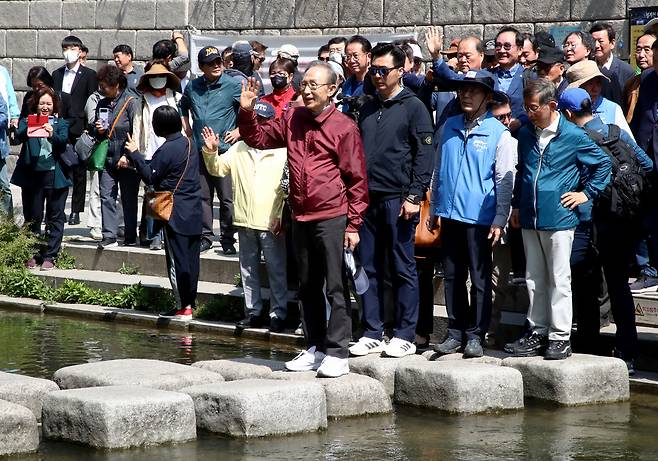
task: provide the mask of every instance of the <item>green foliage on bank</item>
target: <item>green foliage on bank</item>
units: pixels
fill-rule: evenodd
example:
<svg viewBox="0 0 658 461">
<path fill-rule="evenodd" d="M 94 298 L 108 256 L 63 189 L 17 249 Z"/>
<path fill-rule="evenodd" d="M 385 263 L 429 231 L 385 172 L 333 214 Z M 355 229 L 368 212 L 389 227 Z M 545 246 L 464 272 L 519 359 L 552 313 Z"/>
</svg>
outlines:
<svg viewBox="0 0 658 461">
<path fill-rule="evenodd" d="M 2 221 L 0 225 L 0 294 L 8 296 L 71 304 L 85 304 L 138 310 L 152 312 L 161 312 L 170 310 L 176 306 L 176 301 L 170 291 L 148 288 L 139 283 L 128 286 L 120 290 L 104 290 L 90 287 L 84 281 L 66 280 L 60 286 L 53 287 L 25 267 L 25 263 L 36 254 L 41 241 L 26 228 L 22 228 L 13 223 Z M 198 307 L 195 312 L 195 318 L 207 320 L 236 321 L 243 317 L 244 308 L 242 298 L 218 297 Z M 62 249 L 55 262 L 58 269 L 77 269 L 76 260 Z M 124 263 L 119 272 L 125 274 L 139 274 L 139 267 Z M 238 277 L 235 282 L 240 282 Z"/>
</svg>

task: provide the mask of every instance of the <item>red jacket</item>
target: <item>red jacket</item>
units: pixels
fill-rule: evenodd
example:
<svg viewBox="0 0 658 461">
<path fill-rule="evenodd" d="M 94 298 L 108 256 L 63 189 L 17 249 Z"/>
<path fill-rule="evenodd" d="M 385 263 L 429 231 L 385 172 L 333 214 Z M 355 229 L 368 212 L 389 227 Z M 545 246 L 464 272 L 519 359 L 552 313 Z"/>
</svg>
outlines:
<svg viewBox="0 0 658 461">
<path fill-rule="evenodd" d="M 286 110 L 288 109 L 287 105 L 291 102 L 296 93 L 295 87 L 291 86 L 286 89 L 282 91 L 280 90 L 275 90 L 271 93 L 264 96 L 259 99 L 272 105 L 275 110 L 277 118 L 281 117 Z"/>
<path fill-rule="evenodd" d="M 347 232 L 357 232 L 362 223 L 364 214 L 368 204 L 368 193 L 364 150 L 357 125 L 348 117 L 339 111 L 332 105 L 315 117 L 305 106 L 287 110 L 282 117 L 258 125 L 254 112 L 239 109 L 238 124 L 242 138 L 249 146 L 259 149 L 267 149 L 287 147 L 290 178 L 290 201 L 293 217 L 299 221 L 313 221 L 330 219 L 347 214 Z"/>
</svg>

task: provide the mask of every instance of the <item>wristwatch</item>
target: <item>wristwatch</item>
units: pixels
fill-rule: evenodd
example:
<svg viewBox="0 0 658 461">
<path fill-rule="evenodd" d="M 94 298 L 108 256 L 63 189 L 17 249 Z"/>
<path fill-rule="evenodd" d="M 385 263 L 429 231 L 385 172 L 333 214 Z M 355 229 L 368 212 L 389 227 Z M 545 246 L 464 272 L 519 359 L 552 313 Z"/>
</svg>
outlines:
<svg viewBox="0 0 658 461">
<path fill-rule="evenodd" d="M 421 197 L 418 195 L 412 194 L 408 194 L 405 200 L 410 203 L 415 205 L 419 205 L 421 201 Z"/>
</svg>

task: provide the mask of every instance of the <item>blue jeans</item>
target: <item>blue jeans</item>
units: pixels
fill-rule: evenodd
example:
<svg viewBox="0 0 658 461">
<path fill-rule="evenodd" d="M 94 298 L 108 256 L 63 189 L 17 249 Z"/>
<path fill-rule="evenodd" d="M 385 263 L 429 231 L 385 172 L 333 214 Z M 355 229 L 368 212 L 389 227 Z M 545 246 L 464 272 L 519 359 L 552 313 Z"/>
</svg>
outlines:
<svg viewBox="0 0 658 461">
<path fill-rule="evenodd" d="M 0 161 L 0 212 L 9 218 L 13 218 L 13 204 L 11 191 L 9 179 L 7 169 L 6 158 L 2 158 Z"/>
<path fill-rule="evenodd" d="M 245 314 L 256 316 L 261 315 L 262 305 L 260 274 L 261 251 L 263 253 L 268 275 L 270 290 L 270 313 L 275 315 L 281 319 L 285 319 L 287 314 L 287 283 L 285 235 L 276 236 L 270 232 L 238 227 L 240 269 L 245 301 Z"/>
</svg>

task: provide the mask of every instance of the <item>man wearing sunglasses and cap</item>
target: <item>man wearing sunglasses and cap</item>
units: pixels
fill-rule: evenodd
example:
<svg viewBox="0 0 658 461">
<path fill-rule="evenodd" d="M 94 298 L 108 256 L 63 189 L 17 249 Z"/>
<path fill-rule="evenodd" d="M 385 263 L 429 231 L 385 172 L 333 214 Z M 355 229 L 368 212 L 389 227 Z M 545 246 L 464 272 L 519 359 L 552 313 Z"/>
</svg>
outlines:
<svg viewBox="0 0 658 461">
<path fill-rule="evenodd" d="M 430 181 L 433 152 L 433 128 L 429 112 L 411 90 L 401 85 L 406 55 L 402 47 L 389 43 L 382 43 L 373 48 L 368 75 L 378 92 L 378 97 L 370 100 L 362 106 L 358 120 L 365 151 L 370 202 L 360 232 L 360 258 L 369 280 L 369 287 L 362 298 L 364 336 L 350 348 L 350 354 L 359 356 L 383 352 L 386 356 L 399 357 L 415 353 L 416 348 L 413 344 L 418 316 L 419 291 L 414 252 L 414 240 L 420 205 Z M 391 281 L 395 295 L 395 319 L 394 336 L 388 344 L 382 342 L 384 301 L 381 296 L 384 277 L 387 273 L 385 261 L 392 265 Z"/>
<path fill-rule="evenodd" d="M 516 152 L 510 131 L 486 109 L 494 94 L 494 79 L 490 71 L 467 71 L 463 79 L 451 81 L 458 94 L 463 114 L 448 118 L 436 141 L 439 148 L 439 162 L 435 167 L 431 198 L 431 213 L 426 226 L 431 230 L 441 226 L 444 259 L 446 304 L 449 318 L 447 338 L 434 347 L 441 354 L 455 353 L 463 349 L 464 357 L 479 357 L 483 355 L 483 339 L 489 328 L 492 306 L 492 249 L 498 243 L 508 219 L 512 195 Z M 469 307 L 469 296 L 466 284 L 468 271 L 475 292 L 474 305 Z"/>
</svg>

